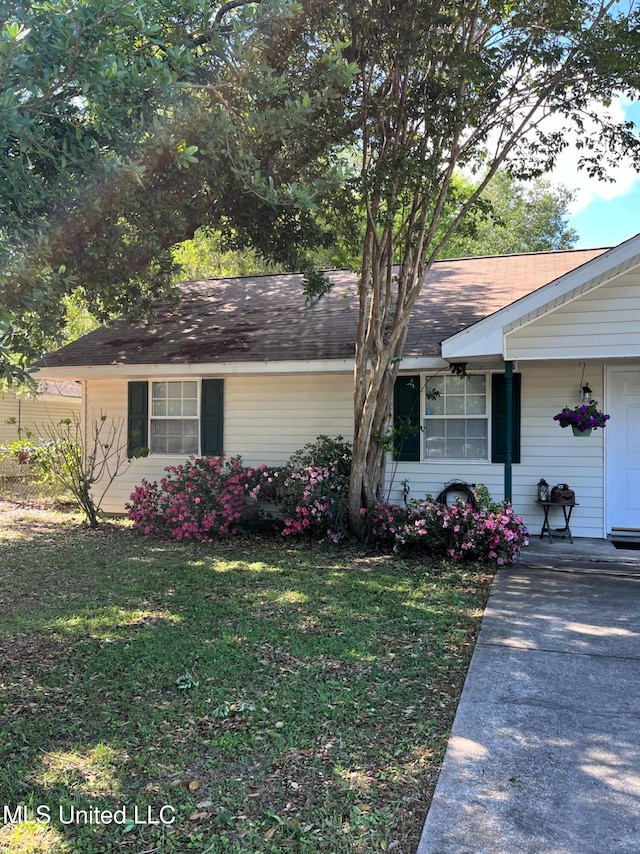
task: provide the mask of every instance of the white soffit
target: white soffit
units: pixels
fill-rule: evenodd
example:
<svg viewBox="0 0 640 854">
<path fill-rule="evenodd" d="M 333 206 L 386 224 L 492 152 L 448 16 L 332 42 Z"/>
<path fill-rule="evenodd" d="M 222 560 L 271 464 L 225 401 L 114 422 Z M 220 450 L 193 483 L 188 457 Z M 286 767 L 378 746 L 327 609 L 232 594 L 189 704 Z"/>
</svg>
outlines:
<svg viewBox="0 0 640 854">
<path fill-rule="evenodd" d="M 448 360 L 499 354 L 505 355 L 505 336 L 510 332 L 525 325 L 592 290 L 640 266 L 640 234 L 516 301 L 442 342 L 442 357 Z"/>
</svg>

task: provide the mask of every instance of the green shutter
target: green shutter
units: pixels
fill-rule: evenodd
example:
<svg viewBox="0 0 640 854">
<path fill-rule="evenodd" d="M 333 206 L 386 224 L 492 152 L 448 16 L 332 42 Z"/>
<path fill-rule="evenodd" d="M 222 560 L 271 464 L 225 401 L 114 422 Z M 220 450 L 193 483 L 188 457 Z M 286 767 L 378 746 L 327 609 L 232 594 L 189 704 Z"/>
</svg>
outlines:
<svg viewBox="0 0 640 854">
<path fill-rule="evenodd" d="M 203 379 L 202 383 L 201 406 L 201 456 L 219 456 L 223 454 L 224 384 L 223 379 Z"/>
<path fill-rule="evenodd" d="M 140 455 L 140 452 L 148 448 L 148 381 L 143 381 L 128 382 L 128 402 L 127 435 L 128 444 L 127 449 L 127 454 L 129 458 Z"/>
<path fill-rule="evenodd" d="M 491 420 L 491 442 L 492 446 L 491 461 L 495 463 L 506 463 L 506 403 L 505 380 L 504 374 L 492 374 Z M 520 463 L 520 432 L 521 410 L 521 374 L 513 373 L 513 392 L 512 463 Z"/>
<path fill-rule="evenodd" d="M 395 434 L 393 458 L 400 461 L 420 461 L 420 379 L 419 375 L 397 377 L 394 388 L 394 402 L 393 421 Z"/>
</svg>

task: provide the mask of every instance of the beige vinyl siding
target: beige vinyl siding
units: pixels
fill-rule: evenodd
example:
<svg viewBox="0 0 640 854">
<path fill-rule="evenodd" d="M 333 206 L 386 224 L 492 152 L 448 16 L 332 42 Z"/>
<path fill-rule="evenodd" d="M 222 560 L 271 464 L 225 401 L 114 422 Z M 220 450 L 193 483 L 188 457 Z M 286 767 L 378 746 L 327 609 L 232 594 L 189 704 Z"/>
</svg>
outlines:
<svg viewBox="0 0 640 854">
<path fill-rule="evenodd" d="M 524 362 L 517 365 L 522 377 L 521 463 L 513 465 L 512 488 L 514 510 L 523 517 L 532 536 L 538 536 L 542 525 L 542 510 L 535 504 L 537 483 L 542 476 L 552 486 L 558 483 L 568 483 L 575 492 L 579 506 L 574 509 L 571 526 L 574 536 L 601 537 L 605 536 L 604 509 L 604 443 L 606 430 L 597 430 L 589 437 L 574 437 L 570 428 L 563 429 L 552 418 L 566 405 L 573 406 L 579 402 L 579 388 L 582 368 L 577 361 L 556 363 Z M 500 464 L 449 460 L 398 464 L 396 470 L 390 460 L 387 469 L 387 491 L 391 501 L 402 502 L 402 481 L 407 478 L 411 484 L 410 498 L 422 498 L 426 494 L 437 495 L 449 480 L 486 484 L 495 500 L 504 498 L 504 466 Z M 596 400 L 604 405 L 604 361 L 586 362 L 584 380 L 589 383 Z M 561 511 L 555 509 L 550 519 L 553 528 L 560 527 Z"/>
<path fill-rule="evenodd" d="M 0 393 L 0 444 L 7 444 L 15 441 L 19 438 L 18 427 L 18 420 L 22 428 L 22 438 L 26 439 L 31 432 L 33 440 L 40 438 L 43 425 L 58 424 L 61 420 L 80 414 L 81 404 L 80 398 L 62 397 L 58 399 L 47 396 L 43 396 L 36 398 L 18 398 L 14 392 Z M 16 419 L 16 424 L 7 424 L 7 419 Z"/>
<path fill-rule="evenodd" d="M 640 356 L 640 292 L 638 285 L 640 276 L 636 271 L 587 293 L 544 316 L 506 334 L 507 359 L 551 359 L 573 358 L 578 359 Z"/>
<path fill-rule="evenodd" d="M 285 464 L 291 453 L 322 434 L 352 438 L 352 376 L 348 374 L 330 375 L 230 376 L 225 378 L 224 393 L 224 450 L 227 457 L 240 455 L 247 465 L 271 464 L 278 465 Z M 134 460 L 125 475 L 115 479 L 103 505 L 106 512 L 122 512 L 132 489 L 143 479 L 156 480 L 163 476 L 165 467 L 181 462 L 183 458 L 156 455 Z M 127 380 L 121 379 L 87 381 L 87 410 L 89 423 L 103 412 L 109 417 L 122 418 L 126 428 L 127 406 Z"/>
<path fill-rule="evenodd" d="M 571 527 L 575 536 L 604 537 L 604 432 L 598 429 L 589 438 L 573 436 L 570 429 L 562 429 L 552 418 L 565 405 L 577 404 L 581 370 L 577 361 L 551 363 L 523 362 L 516 367 L 522 374 L 521 463 L 513 465 L 513 502 L 515 510 L 523 516 L 532 536 L 539 536 L 543 515 L 535 503 L 537 481 L 543 476 L 550 485 L 567 482 L 576 492 L 579 505 L 574 511 Z M 350 440 L 352 436 L 352 377 L 348 374 L 332 375 L 234 376 L 225 378 L 225 451 L 228 456 L 240 455 L 247 464 L 284 464 L 290 453 L 323 433 L 334 436 L 340 434 Z M 503 498 L 504 466 L 483 461 L 435 461 L 424 463 L 388 463 L 386 495 L 394 502 L 402 502 L 402 480 L 411 480 L 410 499 L 437 494 L 450 479 L 485 484 L 496 499 Z M 133 487 L 143 479 L 156 480 L 163 476 L 165 466 L 182 461 L 177 457 L 155 456 L 134 460 L 126 475 L 115 480 L 103 508 L 110 512 L 121 512 Z M 87 405 L 90 418 L 103 413 L 126 420 L 127 380 L 91 380 L 87 384 Z M 584 375 L 599 402 L 604 403 L 603 382 L 605 362 L 587 361 Z M 560 526 L 560 516 L 550 518 L 553 527 Z"/>
<path fill-rule="evenodd" d="M 570 428 L 562 428 L 552 418 L 566 405 L 572 407 L 580 402 L 579 390 L 582 367 L 579 362 L 559 363 L 524 363 L 520 366 L 523 376 L 522 422 L 522 463 L 518 468 L 518 478 L 514 480 L 514 505 L 525 515 L 532 534 L 538 535 L 542 524 L 542 510 L 535 505 L 536 485 L 542 476 L 552 486 L 558 483 L 567 483 L 575 490 L 578 506 L 574 509 L 571 527 L 575 536 L 600 537 L 605 536 L 604 507 L 604 446 L 606 430 L 597 429 L 588 437 L 575 437 Z M 604 361 L 586 361 L 584 379 L 593 391 L 592 397 L 604 407 Z M 561 511 L 555 511 L 555 517 L 549 519 L 553 527 L 560 527 Z"/>
</svg>

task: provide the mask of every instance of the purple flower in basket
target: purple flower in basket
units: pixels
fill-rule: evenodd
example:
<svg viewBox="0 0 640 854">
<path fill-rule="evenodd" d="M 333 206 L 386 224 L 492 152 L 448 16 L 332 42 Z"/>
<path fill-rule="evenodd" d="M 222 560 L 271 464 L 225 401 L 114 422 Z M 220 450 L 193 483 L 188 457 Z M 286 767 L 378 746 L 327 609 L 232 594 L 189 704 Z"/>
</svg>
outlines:
<svg viewBox="0 0 640 854">
<path fill-rule="evenodd" d="M 572 408 L 564 407 L 562 411 L 554 416 L 553 420 L 558 421 L 562 428 L 569 427 L 574 427 L 580 432 L 600 428 L 604 428 L 611 416 L 598 409 L 596 400 L 590 400 L 589 402 Z"/>
</svg>

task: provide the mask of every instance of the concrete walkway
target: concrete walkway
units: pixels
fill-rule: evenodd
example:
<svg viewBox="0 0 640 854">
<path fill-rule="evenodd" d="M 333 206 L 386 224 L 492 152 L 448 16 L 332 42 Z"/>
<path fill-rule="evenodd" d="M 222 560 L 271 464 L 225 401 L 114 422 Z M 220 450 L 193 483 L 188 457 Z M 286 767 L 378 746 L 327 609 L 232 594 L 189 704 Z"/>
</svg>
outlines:
<svg viewBox="0 0 640 854">
<path fill-rule="evenodd" d="M 535 538 L 517 566 L 502 569 L 496 577 L 452 731 L 443 766 L 417 854 L 640 854 L 640 551 L 619 552 L 603 541 L 542 542 Z"/>
</svg>

